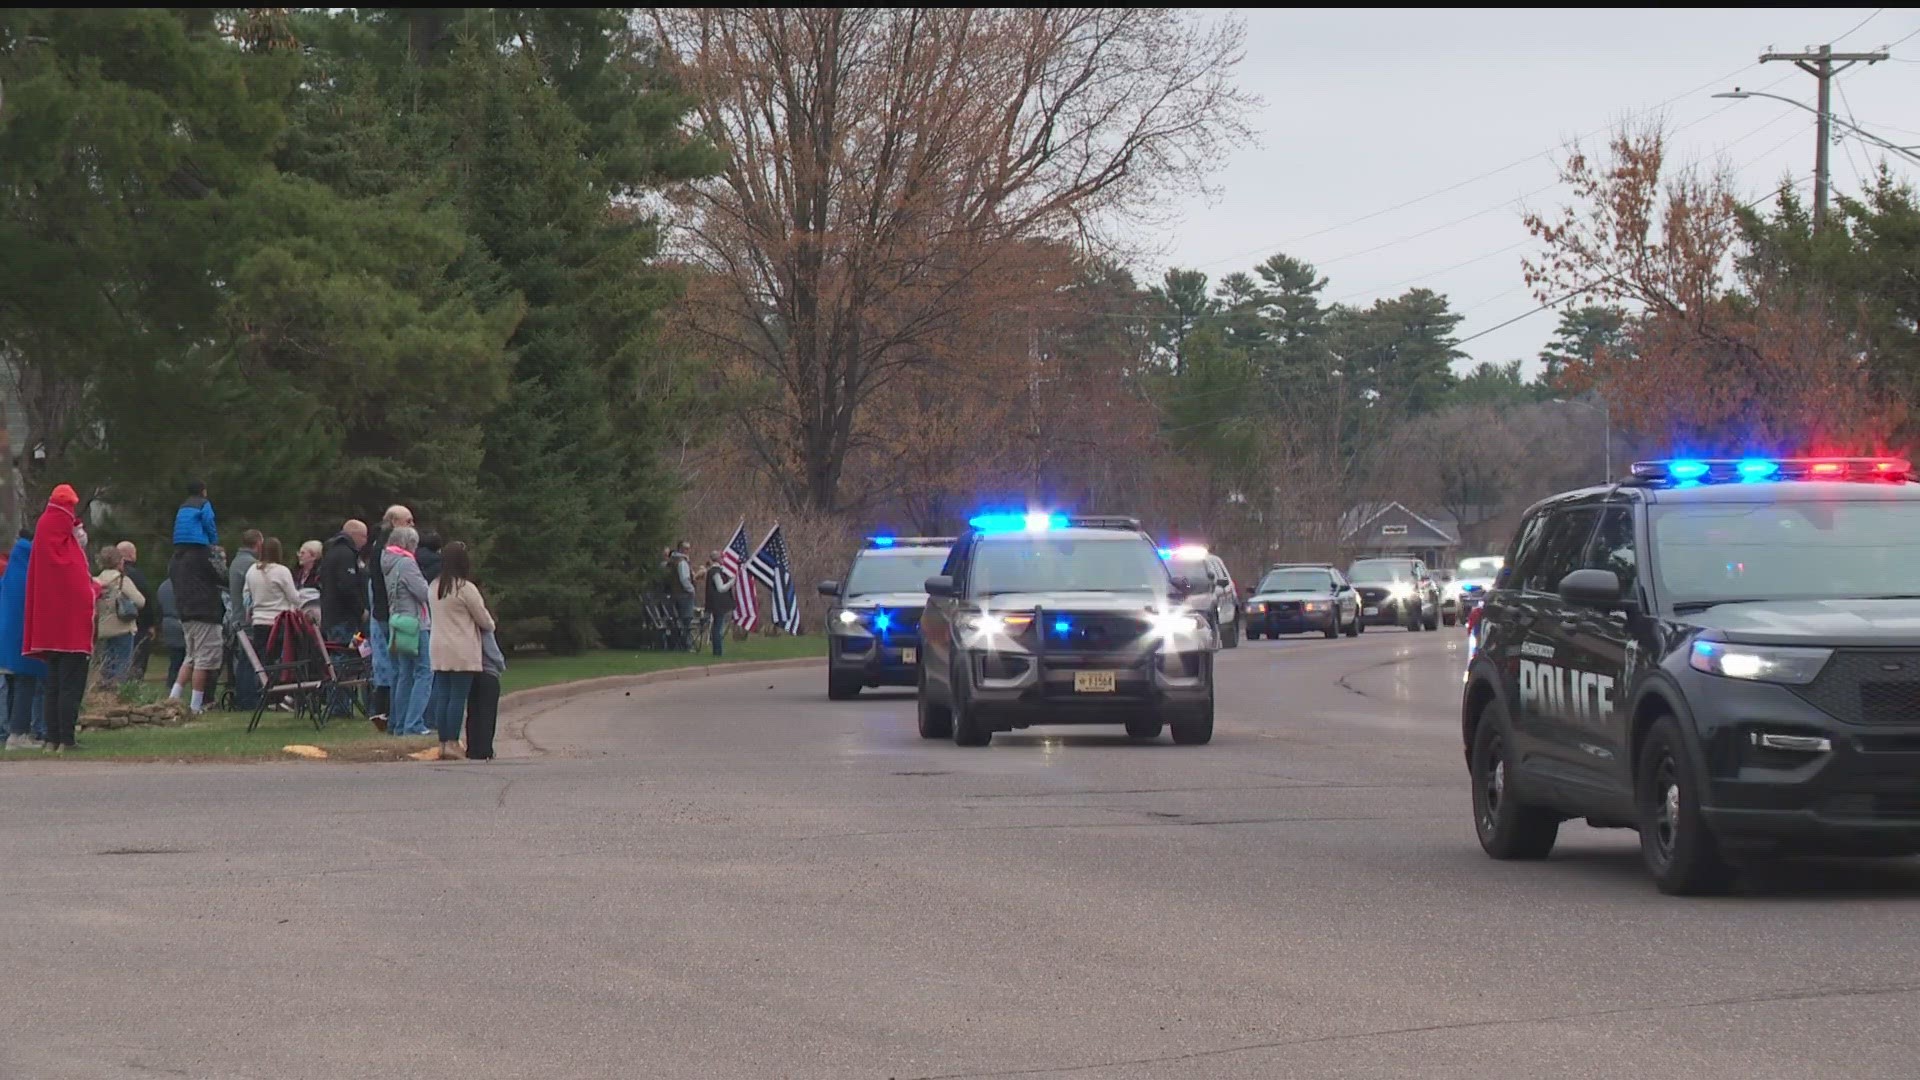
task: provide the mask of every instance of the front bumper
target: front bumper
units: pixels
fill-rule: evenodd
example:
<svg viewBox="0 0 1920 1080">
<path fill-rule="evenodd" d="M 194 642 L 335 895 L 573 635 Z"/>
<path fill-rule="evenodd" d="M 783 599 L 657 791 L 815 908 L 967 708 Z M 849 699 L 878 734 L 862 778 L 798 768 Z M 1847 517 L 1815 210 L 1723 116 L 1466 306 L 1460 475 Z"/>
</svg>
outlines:
<svg viewBox="0 0 1920 1080">
<path fill-rule="evenodd" d="M 833 635 L 830 639 L 829 661 L 830 675 L 845 679 L 857 679 L 865 686 L 916 686 L 918 682 L 919 636 L 911 633 L 897 633 L 881 637 L 862 635 Z"/>
<path fill-rule="evenodd" d="M 1381 600 L 1377 605 L 1363 602 L 1361 610 L 1361 620 L 1367 626 L 1387 626 L 1404 625 L 1408 623 L 1417 605 L 1413 598 Z M 1371 607 L 1374 613 L 1368 613 Z"/>
<path fill-rule="evenodd" d="M 1277 611 L 1273 610 L 1261 611 L 1250 609 L 1245 617 L 1248 631 L 1266 635 L 1323 632 L 1338 619 L 1337 609 L 1310 613 L 1296 609 Z"/>
<path fill-rule="evenodd" d="M 1213 652 L 1203 645 L 1180 651 L 1142 650 L 1123 652 L 1049 651 L 1042 653 L 1017 653 L 970 649 L 964 654 L 970 667 L 970 702 L 996 731 L 1042 724 L 1119 723 L 1131 716 L 1154 715 L 1169 718 L 1205 711 L 1212 703 Z M 1076 689 L 1077 675 L 1112 675 L 1112 690 Z"/>
<path fill-rule="evenodd" d="M 1706 754 L 1709 777 L 1701 814 L 1716 833 L 1733 848 L 1774 848 L 1841 853 L 1858 850 L 1879 853 L 1920 852 L 1920 721 L 1894 724 L 1845 724 L 1783 687 L 1701 675 L 1688 681 L 1698 721 L 1705 701 Z M 1766 734 L 1824 737 L 1832 747 L 1826 752 L 1783 751 L 1754 745 L 1754 737 Z"/>
</svg>

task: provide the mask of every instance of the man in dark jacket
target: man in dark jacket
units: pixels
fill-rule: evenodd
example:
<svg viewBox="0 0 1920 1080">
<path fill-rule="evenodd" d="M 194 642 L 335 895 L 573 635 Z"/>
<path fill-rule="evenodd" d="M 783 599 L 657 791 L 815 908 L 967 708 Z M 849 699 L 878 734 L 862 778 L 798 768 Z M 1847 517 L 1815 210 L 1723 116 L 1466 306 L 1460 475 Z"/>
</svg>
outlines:
<svg viewBox="0 0 1920 1080">
<path fill-rule="evenodd" d="M 161 619 L 160 607 L 153 599 L 156 594 L 136 564 L 138 552 L 135 543 L 123 540 L 117 545 L 122 558 L 122 570 L 137 591 L 150 600 L 141 607 L 137 618 L 135 648 L 130 671 L 135 682 L 143 682 L 146 677 L 149 657 L 153 648 Z"/>
<path fill-rule="evenodd" d="M 360 569 L 360 551 L 368 543 L 368 529 L 364 523 L 356 519 L 345 522 L 341 531 L 327 542 L 319 566 L 319 584 L 322 630 L 329 640 L 344 644 L 349 642 L 365 621 L 367 600 L 365 582 Z"/>
<path fill-rule="evenodd" d="M 442 539 L 436 531 L 422 532 L 415 560 L 417 565 L 426 581 L 431 584 L 436 580 L 440 572 Z"/>
<path fill-rule="evenodd" d="M 205 695 L 223 661 L 224 596 L 229 584 L 225 565 L 216 548 L 200 544 L 176 545 L 169 567 L 169 579 L 172 583 L 175 606 L 182 625 L 187 653 L 170 696 L 179 699 L 191 682 L 191 709 L 196 714 L 205 711 Z"/>
<path fill-rule="evenodd" d="M 712 622 L 711 631 L 712 656 L 721 657 L 726 631 L 735 607 L 735 577 L 727 571 L 721 562 L 722 552 L 714 550 L 705 573 L 705 600 L 706 610 Z"/>
</svg>

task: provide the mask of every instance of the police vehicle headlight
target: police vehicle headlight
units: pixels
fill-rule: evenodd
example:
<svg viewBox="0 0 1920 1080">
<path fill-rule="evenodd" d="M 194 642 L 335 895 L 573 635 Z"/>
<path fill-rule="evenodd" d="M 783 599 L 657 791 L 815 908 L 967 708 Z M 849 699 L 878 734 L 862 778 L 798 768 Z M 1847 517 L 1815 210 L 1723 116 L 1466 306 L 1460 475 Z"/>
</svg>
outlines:
<svg viewBox="0 0 1920 1080">
<path fill-rule="evenodd" d="M 1731 678 L 1795 685 L 1809 684 L 1818 676 L 1832 654 L 1832 649 L 1774 646 L 1755 646 L 1712 641 L 1695 641 L 1690 654 L 1690 666 L 1699 671 Z"/>
<path fill-rule="evenodd" d="M 1409 598 L 1413 595 L 1413 586 L 1406 582 L 1394 582 L 1389 589 L 1389 597 L 1400 601 Z"/>
<path fill-rule="evenodd" d="M 1208 628 L 1205 620 L 1188 612 L 1179 611 L 1155 612 L 1152 617 L 1152 626 L 1155 636 L 1163 640 L 1204 633 Z"/>
<path fill-rule="evenodd" d="M 1013 638 L 1026 630 L 1033 623 L 1032 613 L 984 613 L 963 613 L 957 616 L 956 625 L 967 644 L 977 647 L 990 647 L 1010 643 Z"/>
<path fill-rule="evenodd" d="M 1322 612 L 1328 609 L 1328 604 L 1324 602 L 1310 601 L 1302 605 L 1304 611 L 1310 613 Z"/>
<path fill-rule="evenodd" d="M 841 610 L 837 616 L 837 621 L 843 625 L 852 625 L 859 622 L 859 616 L 856 612 L 849 610 Z"/>
</svg>

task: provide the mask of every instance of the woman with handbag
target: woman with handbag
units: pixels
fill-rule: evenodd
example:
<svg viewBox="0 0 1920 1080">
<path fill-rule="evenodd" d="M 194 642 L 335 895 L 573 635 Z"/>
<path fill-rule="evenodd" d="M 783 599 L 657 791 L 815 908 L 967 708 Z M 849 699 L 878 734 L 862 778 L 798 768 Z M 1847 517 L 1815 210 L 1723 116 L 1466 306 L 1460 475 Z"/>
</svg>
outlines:
<svg viewBox="0 0 1920 1080">
<path fill-rule="evenodd" d="M 100 550 L 99 561 L 102 571 L 93 579 L 99 594 L 95 604 L 95 627 L 96 651 L 99 656 L 100 686 L 104 689 L 114 689 L 126 676 L 132 664 L 138 617 L 147 600 L 125 573 L 123 556 L 117 545 L 110 545 Z"/>
<path fill-rule="evenodd" d="M 380 556 L 382 577 L 388 600 L 388 646 L 393 660 L 393 683 L 388 723 L 388 733 L 403 736 L 427 735 L 425 719 L 432 688 L 431 645 L 432 618 L 428 585 L 415 559 L 420 536 L 414 527 L 394 527 Z"/>
<path fill-rule="evenodd" d="M 485 670 L 483 636 L 496 628 L 478 587 L 470 580 L 471 566 L 467 545 L 457 541 L 444 546 L 430 601 L 432 623 L 436 631 L 432 658 L 433 678 L 430 713 L 440 741 L 442 759 L 461 758 L 460 743 L 462 724 L 476 677 Z"/>
</svg>

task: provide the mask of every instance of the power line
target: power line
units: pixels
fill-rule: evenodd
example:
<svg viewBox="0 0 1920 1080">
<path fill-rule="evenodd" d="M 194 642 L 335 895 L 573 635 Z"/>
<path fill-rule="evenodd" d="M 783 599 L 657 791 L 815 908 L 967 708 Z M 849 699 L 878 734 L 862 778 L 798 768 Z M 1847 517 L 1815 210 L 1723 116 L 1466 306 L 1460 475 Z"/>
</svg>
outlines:
<svg viewBox="0 0 1920 1080">
<path fill-rule="evenodd" d="M 1833 39 L 1832 43 L 1836 43 L 1850 36 L 1871 22 L 1887 9 L 1881 8 L 1875 10 L 1859 23 L 1849 30 Z"/>
</svg>

